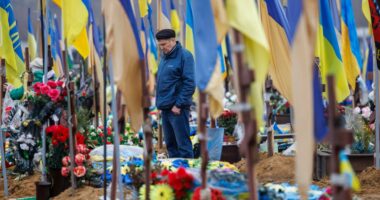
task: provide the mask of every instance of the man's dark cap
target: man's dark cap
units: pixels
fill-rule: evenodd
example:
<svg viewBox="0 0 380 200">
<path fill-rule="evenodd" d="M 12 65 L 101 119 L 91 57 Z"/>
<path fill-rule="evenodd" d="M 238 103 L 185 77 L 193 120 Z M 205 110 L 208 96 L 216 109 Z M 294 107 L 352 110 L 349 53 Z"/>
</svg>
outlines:
<svg viewBox="0 0 380 200">
<path fill-rule="evenodd" d="M 174 38 L 176 35 L 175 36 L 175 31 L 172 29 L 163 29 L 159 31 L 156 34 L 156 38 L 157 40 L 166 39 Z"/>
</svg>

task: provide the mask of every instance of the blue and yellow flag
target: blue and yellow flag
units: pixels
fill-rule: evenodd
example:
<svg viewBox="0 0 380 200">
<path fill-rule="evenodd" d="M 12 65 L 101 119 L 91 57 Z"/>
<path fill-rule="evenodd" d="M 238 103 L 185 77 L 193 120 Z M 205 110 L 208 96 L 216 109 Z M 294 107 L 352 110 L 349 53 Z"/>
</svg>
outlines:
<svg viewBox="0 0 380 200">
<path fill-rule="evenodd" d="M 177 35 L 180 31 L 180 21 L 179 16 L 177 11 L 173 0 L 170 0 L 170 11 L 171 9 L 170 13 L 171 25 L 173 29 L 173 31 L 174 29 Z"/>
<path fill-rule="evenodd" d="M 148 4 L 147 0 L 138 0 L 139 7 L 140 17 L 142 18 L 148 15 Z"/>
<path fill-rule="evenodd" d="M 148 58 L 149 66 L 152 71 L 153 74 L 156 74 L 158 70 L 158 61 L 157 63 L 158 57 L 157 44 L 154 36 L 152 20 L 152 9 L 150 5 L 148 5 L 148 14 L 149 30 L 148 39 L 147 39 L 149 47 L 149 53 Z"/>
<path fill-rule="evenodd" d="M 205 92 L 209 95 L 210 105 L 210 114 L 215 118 L 219 116 L 223 111 L 223 103 L 224 93 L 223 82 L 220 65 L 221 60 L 218 51 L 218 43 L 214 18 L 211 2 L 210 0 L 204 1 L 194 1 L 192 5 L 194 27 L 195 61 L 195 70 L 196 84 L 199 90 Z"/>
<path fill-rule="evenodd" d="M 226 0 L 226 6 L 227 14 L 230 25 L 238 30 L 243 36 L 245 48 L 244 49 L 244 54 L 248 64 L 251 69 L 254 69 L 255 75 L 255 81 L 251 86 L 250 101 L 253 107 L 257 122 L 259 127 L 263 126 L 264 112 L 264 104 L 262 94 L 263 89 L 269 65 L 270 57 L 269 43 L 268 43 L 256 6 L 254 1 L 250 0 Z"/>
<path fill-rule="evenodd" d="M 88 6 L 88 0 L 53 0 L 54 3 L 61 8 L 62 12 L 62 17 L 64 30 L 64 37 L 67 41 L 67 46 L 73 46 L 84 59 L 88 57 L 89 53 L 89 46 L 87 34 L 87 25 L 89 13 L 87 8 Z"/>
<path fill-rule="evenodd" d="M 21 45 L 21 43 L 15 17 L 14 16 L 13 9 L 10 0 L 1 0 L 0 3 L 0 57 L 6 60 L 6 77 L 8 82 L 16 88 L 22 86 L 21 75 L 25 72 L 25 67 Z"/>
<path fill-rule="evenodd" d="M 363 64 L 362 76 L 364 81 L 366 84 L 368 91 L 372 91 L 373 76 L 371 78 L 370 75 L 373 75 L 373 57 L 372 37 L 370 37 L 366 39 L 366 44 L 367 42 L 368 46 L 365 52 L 365 58 Z"/>
<path fill-rule="evenodd" d="M 341 25 L 342 35 L 342 50 L 343 64 L 346 74 L 348 82 L 354 92 L 355 90 L 357 78 L 360 76 L 360 72 L 362 67 L 362 59 L 361 55 L 360 50 L 359 40 L 357 35 L 355 22 L 352 5 L 350 0 L 341 0 L 341 13 L 342 21 Z"/>
<path fill-rule="evenodd" d="M 64 74 L 64 71 L 62 65 L 62 56 L 59 36 L 60 38 L 60 34 L 57 24 L 58 24 L 56 16 L 54 16 L 54 20 L 50 18 L 49 18 L 48 21 L 49 23 L 48 32 L 50 40 L 51 50 L 54 63 L 53 64 L 53 72 L 54 70 L 56 76 L 59 77 L 59 76 Z M 49 15 L 51 18 L 52 14 L 49 14 Z"/>
<path fill-rule="evenodd" d="M 336 35 L 329 4 L 328 0 L 320 0 L 320 19 L 319 28 L 317 40 L 317 45 L 316 54 L 320 59 L 320 63 L 322 79 L 322 83 L 326 84 L 326 77 L 329 75 L 333 75 L 335 78 L 335 87 L 336 99 L 339 103 L 343 101 L 350 95 L 350 91 L 348 86 L 347 77 L 343 66 L 342 59 Z"/>
<path fill-rule="evenodd" d="M 123 95 L 131 122 L 131 126 L 134 131 L 139 131 L 143 121 L 142 96 L 142 80 L 141 71 L 142 67 L 141 65 L 144 58 L 144 54 L 136 20 L 130 0 L 104 0 L 102 5 L 106 24 L 107 35 L 106 40 L 107 49 L 109 50 L 109 54 L 112 55 L 112 60 L 114 71 L 114 77 L 116 85 Z M 127 41 L 125 38 L 126 35 L 130 37 Z"/>
<path fill-rule="evenodd" d="M 185 25 L 186 23 L 185 31 L 186 29 L 185 38 L 185 48 L 188 50 L 195 56 L 194 51 L 194 37 L 193 32 L 194 28 L 193 19 L 191 0 L 187 0 L 186 5 L 186 10 Z"/>
<path fill-rule="evenodd" d="M 165 0 L 159 0 L 160 2 L 159 7 L 162 9 L 159 9 L 158 18 L 159 16 L 159 21 L 158 28 L 159 30 L 164 29 L 172 28 L 171 24 L 170 15 L 170 14 L 167 7 L 167 1 Z"/>
<path fill-rule="evenodd" d="M 268 71 L 271 78 L 276 89 L 292 104 L 292 92 L 291 85 L 292 81 L 291 68 L 291 64 L 289 48 L 289 24 L 282 6 L 280 0 L 260 0 L 261 12 L 261 18 L 266 35 L 270 46 L 271 54 L 271 63 Z"/>
<path fill-rule="evenodd" d="M 29 59 L 32 60 L 37 57 L 37 46 L 36 39 L 34 35 L 33 24 L 32 25 L 31 15 L 31 11 L 29 7 L 28 9 L 28 39 L 29 55 Z"/>
<path fill-rule="evenodd" d="M 360 182 L 358 178 L 353 170 L 348 158 L 344 150 L 341 150 L 339 153 L 340 167 L 340 172 L 349 182 L 349 186 L 353 191 L 358 192 L 360 191 L 361 185 L 360 187 Z"/>
</svg>

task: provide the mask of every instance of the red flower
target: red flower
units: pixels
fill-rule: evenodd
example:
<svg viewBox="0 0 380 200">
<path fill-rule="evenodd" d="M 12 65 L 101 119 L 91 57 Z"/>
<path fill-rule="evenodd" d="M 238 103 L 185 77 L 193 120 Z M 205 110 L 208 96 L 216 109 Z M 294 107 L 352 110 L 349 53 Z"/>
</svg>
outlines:
<svg viewBox="0 0 380 200">
<path fill-rule="evenodd" d="M 75 155 L 75 163 L 80 166 L 84 164 L 83 163 L 86 159 L 85 155 L 84 155 L 80 153 L 79 153 Z"/>
<path fill-rule="evenodd" d="M 188 190 L 191 189 L 191 188 L 193 184 L 193 179 L 194 179 L 192 175 L 187 173 L 185 169 L 181 167 L 174 173 L 170 173 L 169 171 L 168 178 L 168 184 L 174 189 L 176 196 L 177 199 L 182 199 Z M 160 174 L 166 173 L 168 172 L 163 172 Z"/>
<path fill-rule="evenodd" d="M 10 107 L 9 105 L 8 108 L 7 106 L 5 110 L 7 114 L 12 110 L 12 109 L 11 105 Z"/>
<path fill-rule="evenodd" d="M 107 141 L 106 144 L 113 144 L 111 142 Z"/>
<path fill-rule="evenodd" d="M 40 90 L 41 94 L 48 94 L 48 93 L 51 88 L 47 85 L 42 85 L 44 86 L 41 86 Z"/>
<path fill-rule="evenodd" d="M 55 89 L 52 89 L 48 91 L 48 95 L 51 99 L 53 101 L 57 101 L 59 98 L 60 94 L 59 90 Z"/>
<path fill-rule="evenodd" d="M 64 158 L 63 156 L 62 163 L 64 166 L 68 166 L 70 162 L 70 157 L 69 156 L 65 156 Z"/>
<path fill-rule="evenodd" d="M 102 139 L 104 136 L 104 134 L 103 133 L 99 133 L 99 135 Z"/>
<path fill-rule="evenodd" d="M 86 91 L 82 91 L 82 96 L 85 97 L 86 95 Z"/>
<path fill-rule="evenodd" d="M 68 176 L 70 171 L 69 172 L 69 168 L 66 167 L 62 167 L 61 170 L 61 174 L 63 177 L 67 177 Z"/>
<path fill-rule="evenodd" d="M 85 138 L 82 134 L 78 132 L 77 134 L 76 132 L 76 136 L 75 134 L 77 144 L 85 144 Z"/>
<path fill-rule="evenodd" d="M 76 149 L 78 153 L 87 154 L 88 154 L 89 150 L 86 146 L 87 145 L 81 144 L 80 144 L 76 146 Z"/>
<path fill-rule="evenodd" d="M 62 81 L 56 81 L 57 86 L 62 87 L 63 87 L 64 82 Z"/>
<path fill-rule="evenodd" d="M 78 166 L 74 168 L 74 172 L 75 176 L 79 178 L 79 177 L 83 177 L 86 173 L 86 168 L 83 166 Z"/>
<path fill-rule="evenodd" d="M 33 87 L 35 93 L 40 94 L 41 94 L 41 87 L 45 85 L 44 84 L 39 82 L 38 82 L 34 84 Z"/>
<path fill-rule="evenodd" d="M 51 80 L 50 79 L 47 83 L 47 84 L 50 88 L 55 89 L 57 87 L 57 83 Z"/>
<path fill-rule="evenodd" d="M 221 191 L 213 188 L 210 188 L 211 198 L 213 200 L 225 200 L 225 198 L 223 196 Z M 193 200 L 200 200 L 201 198 L 200 199 L 200 194 L 202 189 L 201 187 L 197 187 L 194 192 L 192 199 Z"/>
<path fill-rule="evenodd" d="M 111 128 L 108 127 L 107 130 L 107 135 L 111 136 L 112 135 L 112 131 Z"/>
<path fill-rule="evenodd" d="M 59 143 L 58 142 L 56 139 L 53 139 L 52 142 L 53 146 L 58 146 Z"/>
<path fill-rule="evenodd" d="M 161 176 L 169 176 L 167 175 L 171 172 L 169 170 L 165 169 L 163 171 L 162 169 Z"/>
<path fill-rule="evenodd" d="M 59 142 L 63 143 L 66 142 L 69 136 L 69 132 L 68 128 L 65 127 L 61 125 L 54 125 L 47 127 L 45 131 L 47 135 L 48 134 L 52 133 L 52 142 L 54 146 L 58 145 L 58 141 Z"/>
</svg>

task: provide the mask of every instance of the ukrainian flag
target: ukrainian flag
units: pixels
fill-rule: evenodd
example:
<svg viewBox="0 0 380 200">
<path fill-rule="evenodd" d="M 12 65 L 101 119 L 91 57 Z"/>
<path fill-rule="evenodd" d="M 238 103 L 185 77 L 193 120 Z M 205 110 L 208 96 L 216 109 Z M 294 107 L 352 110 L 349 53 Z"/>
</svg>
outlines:
<svg viewBox="0 0 380 200">
<path fill-rule="evenodd" d="M 28 10 L 28 39 L 29 55 L 29 59 L 32 60 L 37 57 L 37 45 L 36 40 L 34 35 L 33 26 L 31 19 L 31 12 L 29 7 Z"/>
<path fill-rule="evenodd" d="M 362 67 L 362 57 L 361 57 L 359 41 L 356 31 L 356 26 L 355 24 L 353 11 L 352 7 L 351 0 L 341 0 L 341 13 L 342 21 L 341 25 L 342 29 L 342 51 L 343 63 L 349 85 L 350 85 L 352 90 L 355 91 L 356 83 L 357 78 L 360 76 L 360 72 Z"/>
<path fill-rule="evenodd" d="M 250 68 L 255 70 L 255 80 L 251 87 L 250 101 L 254 109 L 256 117 L 258 123 L 258 127 L 262 127 L 264 118 L 263 113 L 264 106 L 262 92 L 268 69 L 270 58 L 269 44 L 265 35 L 261 21 L 254 1 L 250 0 L 228 0 L 226 3 L 227 15 L 231 26 L 237 29 L 243 36 L 245 48 L 244 49 L 244 54 Z"/>
<path fill-rule="evenodd" d="M 87 34 L 87 25 L 89 13 L 87 8 L 88 6 L 88 0 L 53 0 L 54 3 L 62 9 L 62 18 L 64 26 L 64 38 L 67 39 L 67 45 L 70 46 L 72 45 L 84 59 L 88 57 L 89 53 L 89 46 Z"/>
<path fill-rule="evenodd" d="M 170 0 L 170 7 L 171 11 L 170 13 L 171 21 L 171 25 L 173 29 L 173 31 L 174 29 L 177 35 L 180 31 L 180 22 L 178 13 L 175 7 L 175 5 L 173 1 L 174 0 Z"/>
<path fill-rule="evenodd" d="M 55 17 L 54 22 L 52 19 L 48 19 L 49 23 L 49 31 L 50 41 L 52 56 L 54 61 L 53 68 L 54 71 L 56 76 L 58 77 L 62 74 L 65 74 L 63 73 L 62 62 L 62 56 L 59 39 L 59 30 L 57 27 L 59 26 L 55 25 L 58 23 L 56 18 Z M 50 13 L 49 16 L 52 16 Z"/>
<path fill-rule="evenodd" d="M 266 33 L 270 47 L 271 51 L 271 63 L 269 67 L 269 74 L 272 80 L 275 87 L 289 102 L 293 103 L 292 98 L 292 92 L 291 85 L 292 81 L 291 68 L 291 64 L 289 48 L 289 24 L 282 6 L 280 0 L 260 0 L 261 9 L 261 17 L 264 29 Z"/>
<path fill-rule="evenodd" d="M 215 24 L 210 0 L 206 0 L 204 1 L 194 1 L 193 3 L 194 29 L 195 58 L 195 70 L 196 84 L 199 90 L 205 92 L 209 95 L 210 107 L 210 113 L 213 118 L 217 118 L 223 111 L 223 105 L 224 91 L 223 82 L 220 65 L 222 60 L 219 56 L 224 57 L 221 53 L 221 47 L 218 43 Z"/>
<path fill-rule="evenodd" d="M 10 0 L 1 0 L 0 3 L 0 57 L 6 60 L 6 77 L 8 82 L 16 88 L 22 86 L 22 81 L 20 77 L 25 71 L 25 66 L 24 61 L 19 34 L 11 3 Z"/>
<path fill-rule="evenodd" d="M 326 84 L 326 79 L 327 75 L 334 75 L 335 79 L 335 85 L 336 101 L 341 102 L 347 98 L 350 94 L 350 92 L 345 72 L 343 66 L 342 59 L 335 31 L 329 4 L 328 0 L 319 0 L 320 8 L 320 18 L 318 35 L 317 40 L 317 46 L 316 53 L 320 59 L 320 63 L 322 78 L 322 83 Z"/>
<path fill-rule="evenodd" d="M 171 28 L 171 24 L 169 11 L 168 11 L 167 7 L 166 0 L 160 0 L 160 6 L 161 8 L 159 14 L 159 22 L 158 29 L 164 29 Z"/>
<path fill-rule="evenodd" d="M 138 0 L 140 15 L 141 18 L 145 17 L 148 13 L 148 4 L 147 0 Z"/>
<path fill-rule="evenodd" d="M 152 10 L 150 5 L 148 5 L 148 21 L 150 26 L 148 40 L 149 49 L 148 56 L 149 67 L 153 74 L 156 74 L 158 69 L 158 65 L 157 63 L 158 57 L 157 46 L 153 31 L 152 16 Z"/>
<path fill-rule="evenodd" d="M 186 3 L 186 16 L 185 20 L 186 24 L 185 43 L 185 48 L 191 52 L 194 56 L 194 41 L 193 28 L 194 30 L 193 18 L 192 9 L 191 0 L 187 0 Z"/>
<path fill-rule="evenodd" d="M 350 188 L 351 188 L 356 192 L 360 191 L 360 182 L 358 178 L 355 174 L 350 163 L 346 154 L 344 150 L 341 150 L 339 153 L 340 167 L 340 173 L 346 177 L 348 179 Z"/>
</svg>

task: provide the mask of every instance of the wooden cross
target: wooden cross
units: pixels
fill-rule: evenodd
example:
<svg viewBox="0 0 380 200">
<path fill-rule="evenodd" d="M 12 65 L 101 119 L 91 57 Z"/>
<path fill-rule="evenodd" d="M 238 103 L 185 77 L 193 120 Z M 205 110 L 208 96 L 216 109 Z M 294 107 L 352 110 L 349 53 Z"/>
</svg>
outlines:
<svg viewBox="0 0 380 200">
<path fill-rule="evenodd" d="M 344 149 L 346 145 L 353 143 L 353 136 L 352 131 L 345 129 L 342 123 L 340 122 L 339 117 L 336 111 L 335 85 L 335 79 L 333 75 L 329 75 L 327 78 L 327 84 L 329 104 L 328 106 L 329 116 L 328 120 L 329 128 L 329 138 L 331 142 L 332 147 L 332 151 L 331 174 L 340 175 L 339 160 L 339 152 Z M 334 199 L 339 200 L 351 199 L 351 190 L 348 188 L 346 188 L 339 184 L 333 183 L 332 190 Z"/>
<path fill-rule="evenodd" d="M 96 69 L 96 65 L 95 64 L 92 66 L 93 70 L 93 78 L 94 96 L 94 104 L 95 122 L 95 127 L 97 128 L 99 125 L 99 112 L 100 108 L 99 101 L 99 82 L 97 78 L 97 73 L 98 73 Z"/>
<path fill-rule="evenodd" d="M 198 129 L 198 133 L 200 134 L 199 138 L 201 151 L 202 158 L 201 167 L 201 171 L 202 189 L 206 189 L 207 185 L 207 165 L 209 157 L 208 158 L 207 143 L 207 133 L 206 124 L 208 116 L 208 107 L 207 102 L 206 95 L 204 92 L 200 92 L 199 97 L 199 112 Z"/>
<path fill-rule="evenodd" d="M 242 117 L 242 121 L 244 125 L 244 130 L 245 132 L 244 137 L 240 146 L 240 151 L 246 158 L 246 162 L 248 173 L 248 184 L 249 188 L 250 200 L 254 200 L 258 199 L 257 194 L 257 190 L 255 181 L 254 164 L 258 161 L 257 143 L 256 138 L 257 130 L 257 126 L 256 119 L 252 115 L 252 108 L 249 107 L 248 100 L 251 85 L 254 80 L 254 74 L 253 70 L 249 69 L 243 62 L 243 55 L 242 51 L 236 52 L 237 64 L 236 69 L 238 77 L 238 88 L 240 96 L 240 103 L 244 108 L 240 112 Z M 240 33 L 236 30 L 234 30 L 235 42 L 237 45 L 241 45 L 241 37 Z"/>
<path fill-rule="evenodd" d="M 5 158 L 5 150 L 4 135 L 2 131 L 0 131 L 0 146 L 1 154 L 2 160 L 1 158 L 2 172 L 4 184 L 4 196 L 7 197 L 8 195 L 8 183 L 6 171 Z M 0 74 L 1 72 L 0 93 L 0 123 L 1 121 L 0 126 L 2 125 L 2 119 L 3 101 L 3 89 L 5 82 L 5 71 L 6 63 L 5 59 L 1 59 Z"/>
</svg>

